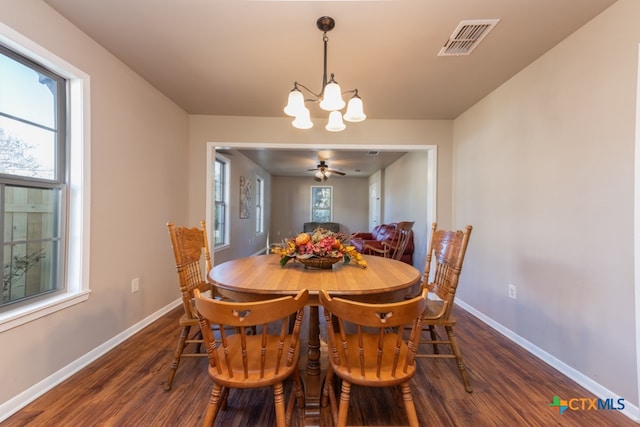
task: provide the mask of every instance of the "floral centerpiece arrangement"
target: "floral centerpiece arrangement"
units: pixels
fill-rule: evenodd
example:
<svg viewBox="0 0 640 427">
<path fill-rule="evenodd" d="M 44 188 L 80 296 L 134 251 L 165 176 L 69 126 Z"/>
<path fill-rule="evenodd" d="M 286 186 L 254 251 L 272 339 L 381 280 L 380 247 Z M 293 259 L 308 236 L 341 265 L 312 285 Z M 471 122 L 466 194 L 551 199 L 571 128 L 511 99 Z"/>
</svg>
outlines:
<svg viewBox="0 0 640 427">
<path fill-rule="evenodd" d="M 296 259 L 308 266 L 319 268 L 330 268 L 333 263 L 343 260 L 344 264 L 348 264 L 352 260 L 362 268 L 366 268 L 367 264 L 361 254 L 357 252 L 354 246 L 348 245 L 351 236 L 345 233 L 333 232 L 322 228 L 318 228 L 312 233 L 300 233 L 296 237 L 285 239 L 280 246 L 274 248 L 274 253 L 281 255 L 280 264 L 283 267 L 290 259 Z M 313 264 L 309 261 L 320 261 L 322 260 L 326 261 L 319 264 Z"/>
</svg>

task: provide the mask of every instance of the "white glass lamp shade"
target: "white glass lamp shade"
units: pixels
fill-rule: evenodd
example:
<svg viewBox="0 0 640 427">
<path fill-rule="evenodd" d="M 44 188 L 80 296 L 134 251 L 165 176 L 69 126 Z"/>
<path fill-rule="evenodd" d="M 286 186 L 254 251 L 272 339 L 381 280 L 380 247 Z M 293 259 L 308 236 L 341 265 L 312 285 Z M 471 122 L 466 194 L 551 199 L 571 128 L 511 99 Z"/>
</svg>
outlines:
<svg viewBox="0 0 640 427">
<path fill-rule="evenodd" d="M 289 93 L 288 102 L 284 109 L 284 111 L 287 115 L 295 117 L 299 116 L 306 108 L 304 104 L 304 97 L 301 91 L 295 88 Z"/>
<path fill-rule="evenodd" d="M 329 131 L 336 132 L 344 130 L 346 127 L 342 119 L 342 114 L 338 111 L 332 111 L 329 116 L 328 123 L 325 128 Z"/>
<path fill-rule="evenodd" d="M 342 109 L 346 105 L 342 97 L 340 86 L 333 80 L 325 86 L 324 91 L 323 98 L 319 105 L 323 109 L 327 111 L 334 111 Z"/>
<path fill-rule="evenodd" d="M 311 122 L 310 115 L 310 111 L 305 107 L 302 109 L 292 122 L 293 126 L 299 129 L 309 129 L 313 127 L 313 123 Z"/>
<path fill-rule="evenodd" d="M 328 175 L 326 172 L 318 171 L 315 173 L 315 177 L 314 179 L 319 182 L 324 182 L 328 179 Z"/>
<path fill-rule="evenodd" d="M 356 95 L 349 100 L 346 113 L 344 115 L 344 120 L 351 122 L 359 122 L 365 120 L 366 116 L 363 110 L 363 103 L 360 97 Z"/>
</svg>

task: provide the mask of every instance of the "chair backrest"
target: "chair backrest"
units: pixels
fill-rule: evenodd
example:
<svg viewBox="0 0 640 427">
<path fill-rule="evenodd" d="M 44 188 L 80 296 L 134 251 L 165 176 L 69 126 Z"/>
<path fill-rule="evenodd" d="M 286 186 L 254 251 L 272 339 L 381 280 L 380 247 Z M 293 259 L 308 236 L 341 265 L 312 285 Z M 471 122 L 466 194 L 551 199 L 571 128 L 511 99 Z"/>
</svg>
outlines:
<svg viewBox="0 0 640 427">
<path fill-rule="evenodd" d="M 272 299 L 249 302 L 232 302 L 204 297 L 199 290 L 195 290 L 195 305 L 200 316 L 200 325 L 211 368 L 214 368 L 212 374 L 227 378 L 264 379 L 278 375 L 280 368 L 284 366 L 289 367 L 296 363 L 299 352 L 298 338 L 304 311 L 304 307 L 308 299 L 308 292 L 305 288 L 294 297 L 289 296 Z M 288 333 L 288 321 L 291 314 L 297 314 L 292 332 Z M 211 328 L 218 325 L 220 338 L 218 341 Z M 261 332 L 257 335 L 252 332 L 257 330 Z M 262 326 L 261 330 L 256 326 Z"/>
<path fill-rule="evenodd" d="M 397 224 L 392 243 L 387 253 L 387 257 L 396 260 L 400 260 L 404 253 L 411 236 L 412 228 L 415 222 L 404 221 Z"/>
<path fill-rule="evenodd" d="M 325 290 L 321 290 L 319 296 L 320 303 L 324 308 L 324 314 L 327 326 L 329 339 L 329 357 L 334 364 L 342 366 L 349 372 L 359 373 L 361 379 L 380 380 L 394 378 L 397 372 L 407 373 L 411 369 L 415 369 L 415 355 L 422 326 L 422 318 L 427 302 L 427 291 L 423 290 L 420 296 L 398 302 L 377 304 L 364 303 L 340 298 L 332 298 Z M 403 336 L 402 332 L 396 333 L 393 328 L 402 328 L 407 325 L 413 325 L 408 338 Z M 337 321 L 338 331 L 334 330 L 332 315 Z M 347 339 L 348 335 L 357 336 L 357 339 Z M 340 338 L 340 342 L 336 342 L 336 333 Z"/>
<path fill-rule="evenodd" d="M 205 274 L 208 274 L 212 267 L 205 222 L 201 220 L 199 228 L 177 227 L 171 221 L 167 224 L 174 254 L 179 283 L 185 314 L 190 318 L 197 319 L 197 313 L 192 303 L 194 296 L 194 290 L 198 289 L 202 291 L 211 289 L 211 285 L 207 283 Z M 205 269 L 204 273 L 202 269 L 203 262 Z"/>
<path fill-rule="evenodd" d="M 448 317 L 452 308 L 465 255 L 470 236 L 473 226 L 467 225 L 464 232 L 460 230 L 452 231 L 437 230 L 437 224 L 435 221 L 432 225 L 431 237 L 426 259 L 425 272 L 423 278 L 423 288 L 437 295 L 443 302 L 442 312 L 439 317 L 446 318 Z M 432 259 L 435 264 L 434 278 L 430 281 L 430 274 Z"/>
</svg>

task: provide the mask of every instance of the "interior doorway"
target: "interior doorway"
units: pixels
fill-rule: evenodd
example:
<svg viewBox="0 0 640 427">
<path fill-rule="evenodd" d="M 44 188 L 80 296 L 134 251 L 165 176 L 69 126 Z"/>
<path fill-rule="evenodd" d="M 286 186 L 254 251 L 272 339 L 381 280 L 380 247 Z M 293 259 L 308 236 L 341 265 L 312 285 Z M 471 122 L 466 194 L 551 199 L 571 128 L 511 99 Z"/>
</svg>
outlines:
<svg viewBox="0 0 640 427">
<path fill-rule="evenodd" d="M 348 144 L 315 146 L 306 144 L 287 143 L 229 142 L 218 142 L 212 141 L 207 143 L 207 165 L 212 165 L 215 160 L 217 150 L 291 150 L 361 150 L 365 152 L 372 150 L 383 151 L 404 151 L 408 153 L 422 153 L 420 167 L 423 173 L 419 183 L 413 182 L 420 192 L 425 191 L 420 196 L 427 200 L 419 212 L 402 212 L 420 219 L 422 223 L 429 225 L 436 220 L 437 158 L 437 145 L 366 145 Z M 206 222 L 214 224 L 214 217 L 213 200 L 215 196 L 213 168 L 206 167 Z M 426 252 L 426 243 L 425 245 L 419 244 L 414 253 L 414 266 L 422 271 Z M 416 242 L 428 242 L 430 228 L 426 226 L 414 228 L 414 234 Z M 380 213 L 377 217 L 379 223 L 384 223 L 384 184 L 378 183 L 377 188 L 377 194 L 380 199 Z M 404 185 L 400 183 L 394 183 L 394 194 L 400 189 L 404 189 Z M 215 263 L 216 252 L 212 254 Z M 406 197 L 414 198 L 410 194 Z M 275 236 L 271 236 L 272 241 Z M 238 242 L 239 246 L 243 242 Z M 222 255 L 223 260 L 226 255 Z"/>
<path fill-rule="evenodd" d="M 379 225 L 381 216 L 381 201 L 378 188 L 378 182 L 373 182 L 369 187 L 369 230 L 373 230 L 375 226 Z"/>
</svg>

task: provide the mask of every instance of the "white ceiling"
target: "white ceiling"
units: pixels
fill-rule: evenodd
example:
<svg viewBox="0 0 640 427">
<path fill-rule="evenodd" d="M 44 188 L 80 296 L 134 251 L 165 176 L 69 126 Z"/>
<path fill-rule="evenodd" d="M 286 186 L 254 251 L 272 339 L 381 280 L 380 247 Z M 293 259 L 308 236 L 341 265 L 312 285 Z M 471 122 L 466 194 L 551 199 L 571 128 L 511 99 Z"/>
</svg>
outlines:
<svg viewBox="0 0 640 427">
<path fill-rule="evenodd" d="M 323 60 L 322 32 L 316 28 L 316 19 L 326 15 L 335 18 L 336 27 L 328 33 L 328 73 L 334 73 L 343 90 L 358 88 L 368 119 L 454 119 L 474 104 L 616 1 L 614 0 L 359 0 L 346 1 L 252 0 L 43 0 L 99 43 L 190 114 L 284 117 L 283 108 L 295 80 L 317 92 L 321 91 Z M 462 20 L 499 19 L 499 23 L 469 56 L 441 57 L 436 55 Z M 311 116 L 327 117 L 313 106 Z"/>
<path fill-rule="evenodd" d="M 329 168 L 345 173 L 345 177 L 354 178 L 368 177 L 377 171 L 388 166 L 407 153 L 398 151 L 366 150 L 297 150 L 248 149 L 239 151 L 247 157 L 267 170 L 274 176 L 308 176 L 312 177 L 314 173 L 309 169 L 316 169 L 320 160 L 326 161 Z"/>
</svg>

